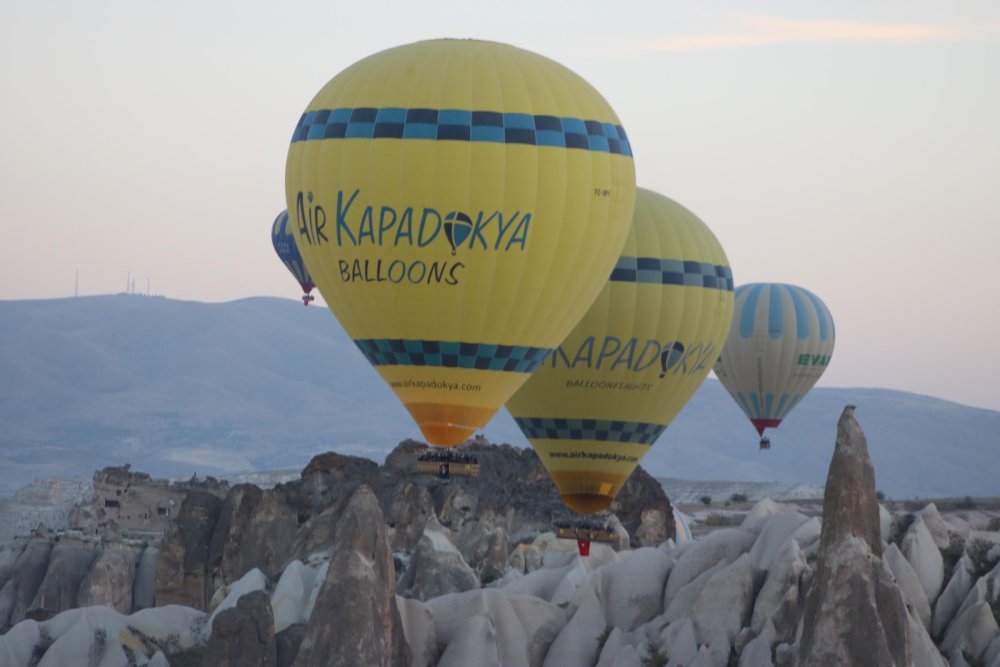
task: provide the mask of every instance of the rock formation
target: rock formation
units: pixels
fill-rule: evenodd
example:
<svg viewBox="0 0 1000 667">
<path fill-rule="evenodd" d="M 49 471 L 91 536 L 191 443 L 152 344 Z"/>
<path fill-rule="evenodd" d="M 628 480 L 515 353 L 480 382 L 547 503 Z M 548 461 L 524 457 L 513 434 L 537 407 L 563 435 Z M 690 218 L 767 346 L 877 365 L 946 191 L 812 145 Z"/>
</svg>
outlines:
<svg viewBox="0 0 1000 667">
<path fill-rule="evenodd" d="M 328 573 L 320 591 L 296 659 L 298 667 L 330 667 L 368 665 L 389 667 L 408 664 L 410 660 L 410 649 L 405 640 L 402 621 L 395 600 L 395 578 L 384 518 L 373 493 L 363 485 L 351 497 L 338 524 Z"/>
<path fill-rule="evenodd" d="M 275 667 L 277 659 L 273 612 L 268 595 L 263 591 L 256 591 L 241 596 L 234 607 L 222 611 L 213 619 L 211 636 L 208 641 L 202 664 L 214 667 Z"/>
<path fill-rule="evenodd" d="M 131 613 L 133 605 L 133 585 L 136 574 L 136 559 L 138 554 L 135 549 L 120 546 L 116 548 L 111 547 L 101 550 L 80 584 L 77 604 L 81 606 L 106 605 L 124 614 Z"/>
<path fill-rule="evenodd" d="M 297 513 L 278 492 L 264 492 L 254 485 L 242 484 L 234 487 L 227 495 L 220 510 L 219 519 L 213 531 L 210 551 L 207 556 L 207 567 L 213 574 L 212 584 L 216 587 L 233 582 L 255 566 L 271 576 L 281 573 L 291 554 L 289 548 L 294 542 L 299 526 Z"/>
<path fill-rule="evenodd" d="M 206 609 L 214 589 L 208 567 L 208 558 L 215 528 L 223 503 L 216 495 L 197 490 L 189 493 L 182 503 L 176 522 L 165 535 L 159 551 L 156 582 L 156 604 L 183 604 L 202 610 Z"/>
<path fill-rule="evenodd" d="M 52 549 L 45 575 L 37 590 L 29 610 L 37 619 L 40 613 L 46 617 L 52 616 L 64 609 L 70 609 L 77 606 L 79 590 L 84 579 L 87 575 L 99 553 L 94 547 L 62 543 L 58 543 Z"/>
<path fill-rule="evenodd" d="M 880 667 L 906 667 L 911 663 L 907 611 L 901 594 L 883 558 L 874 471 L 869 457 L 866 439 L 854 417 L 853 406 L 848 406 L 840 417 L 835 449 L 827 480 L 823 508 L 824 518 L 815 574 L 806 597 L 797 661 L 802 667 L 819 667 L 833 664 Z"/>
<path fill-rule="evenodd" d="M 400 582 L 400 586 L 405 595 L 423 601 L 446 594 L 466 591 L 480 588 L 480 581 L 451 541 L 450 532 L 439 523 L 433 516 L 429 521 Z"/>
<path fill-rule="evenodd" d="M 0 591 L 0 631 L 24 619 L 46 574 L 53 545 L 46 537 L 45 539 L 32 539 L 20 552 L 11 569 L 11 575 Z"/>
<path fill-rule="evenodd" d="M 129 466 L 106 468 L 95 473 L 93 499 L 79 504 L 71 514 L 78 527 L 58 534 L 42 531 L 33 538 L 0 548 L 0 631 L 30 616 L 41 619 L 81 604 L 110 606 L 124 614 L 164 604 L 181 604 L 207 611 L 214 594 L 257 567 L 274 580 L 290 564 L 332 547 L 341 515 L 352 494 L 363 484 L 374 491 L 387 522 L 392 551 L 399 553 L 399 575 L 423 580 L 412 593 L 424 598 L 500 580 L 509 569 L 511 550 L 550 529 L 553 520 L 568 514 L 533 450 L 491 445 L 478 438 L 465 449 L 482 462 L 482 475 L 474 480 L 457 477 L 447 480 L 415 473 L 415 460 L 429 448 L 413 440 L 400 443 L 382 467 L 368 460 L 330 452 L 316 456 L 297 479 L 266 491 L 248 484 L 232 486 L 212 479 L 169 483 L 132 470 Z M 657 482 L 640 470 L 631 477 L 615 505 L 626 528 L 619 531 L 626 542 L 657 545 L 672 534 L 671 505 Z M 447 538 L 434 549 L 419 548 L 429 519 L 440 525 Z M 454 562 L 443 588 L 435 581 L 445 559 Z M 162 538 L 149 529 L 167 526 Z M 401 565 L 408 562 L 416 568 L 405 574 Z"/>
<path fill-rule="evenodd" d="M 278 576 L 291 561 L 331 547 L 339 519 L 349 498 L 362 484 L 374 491 L 388 526 L 392 551 L 408 554 L 410 566 L 400 589 L 421 599 L 463 590 L 502 578 L 507 570 L 512 537 L 533 537 L 551 529 L 552 520 L 569 515 L 534 451 L 477 440 L 463 448 L 467 455 L 479 458 L 482 473 L 475 479 L 456 477 L 445 480 L 415 472 L 417 458 L 429 448 L 413 440 L 401 442 L 380 467 L 370 461 L 331 452 L 316 456 L 303 470 L 301 478 L 266 491 L 247 484 L 233 486 L 220 503 L 209 493 L 192 490 L 181 506 L 177 522 L 163 537 L 157 575 L 157 604 L 179 603 L 206 610 L 213 591 L 242 577 L 251 567 L 259 567 L 270 577 Z M 622 536 L 638 544 L 650 540 L 654 546 L 673 535 L 672 508 L 660 485 L 640 468 L 635 469 L 612 508 L 621 513 Z M 424 531 L 428 524 L 439 526 L 445 540 L 432 540 Z"/>
</svg>

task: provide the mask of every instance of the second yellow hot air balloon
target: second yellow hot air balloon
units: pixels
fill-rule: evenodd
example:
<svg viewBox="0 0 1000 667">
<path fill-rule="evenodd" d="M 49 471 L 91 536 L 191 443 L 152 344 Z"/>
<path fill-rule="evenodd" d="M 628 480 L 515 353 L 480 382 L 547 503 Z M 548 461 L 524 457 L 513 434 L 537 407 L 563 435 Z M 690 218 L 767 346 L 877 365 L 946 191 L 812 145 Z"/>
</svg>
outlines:
<svg viewBox="0 0 1000 667">
<path fill-rule="evenodd" d="M 718 357 L 730 325 L 733 308 L 733 277 L 722 247 L 707 226 L 683 206 L 657 193 L 639 188 L 631 231 L 609 280 L 589 311 L 552 355 L 506 405 L 553 478 L 567 507 L 581 514 L 590 514 L 606 508 L 640 460 L 702 383 Z"/>
<path fill-rule="evenodd" d="M 599 292 L 624 242 L 634 203 L 634 166 L 628 140 L 617 116 L 601 95 L 575 73 L 544 57 L 503 44 L 470 40 L 433 40 L 390 49 L 357 62 L 330 81 L 308 105 L 293 135 L 286 166 L 286 197 L 299 248 L 322 295 L 342 325 L 414 417 L 430 443 L 458 445 L 484 425 L 574 325 Z"/>
</svg>

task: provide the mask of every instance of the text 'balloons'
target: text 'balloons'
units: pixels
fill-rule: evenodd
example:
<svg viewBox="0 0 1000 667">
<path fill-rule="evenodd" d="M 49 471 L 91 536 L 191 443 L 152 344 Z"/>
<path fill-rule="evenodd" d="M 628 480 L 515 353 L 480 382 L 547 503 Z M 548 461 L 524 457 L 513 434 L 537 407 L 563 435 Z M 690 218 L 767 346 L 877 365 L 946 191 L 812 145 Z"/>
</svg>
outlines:
<svg viewBox="0 0 1000 667">
<path fill-rule="evenodd" d="M 286 199 L 299 248 L 322 295 L 341 324 L 410 412 L 431 444 L 458 445 L 484 425 L 579 320 L 603 286 L 626 237 L 635 199 L 634 168 L 628 137 L 611 107 L 584 79 L 547 58 L 504 44 L 471 40 L 432 40 L 389 49 L 361 60 L 337 75 L 311 100 L 293 133 L 286 166 Z"/>
</svg>

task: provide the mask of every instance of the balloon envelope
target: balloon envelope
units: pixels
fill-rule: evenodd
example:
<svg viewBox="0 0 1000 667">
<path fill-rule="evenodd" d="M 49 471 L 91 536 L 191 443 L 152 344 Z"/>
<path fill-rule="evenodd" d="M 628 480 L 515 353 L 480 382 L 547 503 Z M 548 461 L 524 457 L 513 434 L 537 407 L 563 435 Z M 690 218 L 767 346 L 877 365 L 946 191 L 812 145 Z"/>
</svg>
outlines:
<svg viewBox="0 0 1000 667">
<path fill-rule="evenodd" d="M 283 210 L 277 217 L 272 225 L 271 236 L 273 246 L 279 258 L 300 285 L 304 293 L 308 294 L 315 286 L 298 249 L 294 235 L 288 225 L 289 218 L 287 210 Z"/>
<path fill-rule="evenodd" d="M 718 378 L 750 420 L 760 436 L 768 428 L 776 427 L 813 386 L 825 370 L 832 356 L 835 340 L 835 329 L 832 316 L 824 303 L 812 292 L 794 285 L 774 283 L 753 283 L 738 287 L 735 291 L 735 313 L 723 351 L 714 369 Z"/>
<path fill-rule="evenodd" d="M 733 308 L 732 275 L 725 253 L 710 229 L 692 213 L 672 199 L 639 188 L 631 230 L 619 259 L 602 291 L 581 321 L 535 374 L 506 404 L 555 482 L 566 505 L 582 515 L 606 508 L 647 451 L 703 382 L 719 354 L 729 328 Z"/>
<path fill-rule="evenodd" d="M 429 443 L 458 445 L 483 426 L 574 325 L 598 293 L 623 244 L 634 203 L 634 168 L 628 139 L 611 107 L 587 82 L 555 62 L 508 45 L 470 40 L 433 40 L 390 49 L 356 63 L 332 79 L 309 104 L 293 134 L 286 167 L 286 195 L 300 249 L 323 296 L 343 327 L 416 419 Z"/>
</svg>

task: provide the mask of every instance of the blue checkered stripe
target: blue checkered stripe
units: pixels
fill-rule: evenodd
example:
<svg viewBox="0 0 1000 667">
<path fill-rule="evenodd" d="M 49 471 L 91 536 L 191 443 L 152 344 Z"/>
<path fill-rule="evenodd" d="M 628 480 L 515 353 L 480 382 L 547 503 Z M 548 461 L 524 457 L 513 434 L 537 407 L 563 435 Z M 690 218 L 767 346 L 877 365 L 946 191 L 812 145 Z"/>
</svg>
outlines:
<svg viewBox="0 0 1000 667">
<path fill-rule="evenodd" d="M 381 138 L 445 140 L 560 147 L 603 152 L 632 157 L 630 143 L 622 126 L 595 120 L 520 113 L 451 109 L 358 107 L 305 111 L 294 131 L 291 143 L 324 139 Z"/>
<path fill-rule="evenodd" d="M 667 425 L 637 422 L 585 419 L 541 418 L 533 417 L 531 418 L 514 418 L 517 424 L 528 438 L 564 440 L 593 440 L 652 445 L 662 432 L 667 429 Z"/>
<path fill-rule="evenodd" d="M 734 287 L 731 267 L 701 262 L 647 257 L 621 256 L 610 276 L 610 281 L 647 283 L 701 287 L 732 291 Z"/>
<path fill-rule="evenodd" d="M 552 349 L 534 347 L 464 342 L 394 339 L 363 339 L 354 341 L 372 365 L 400 365 L 431 366 L 532 373 L 545 359 Z"/>
</svg>

